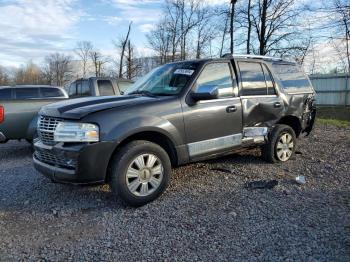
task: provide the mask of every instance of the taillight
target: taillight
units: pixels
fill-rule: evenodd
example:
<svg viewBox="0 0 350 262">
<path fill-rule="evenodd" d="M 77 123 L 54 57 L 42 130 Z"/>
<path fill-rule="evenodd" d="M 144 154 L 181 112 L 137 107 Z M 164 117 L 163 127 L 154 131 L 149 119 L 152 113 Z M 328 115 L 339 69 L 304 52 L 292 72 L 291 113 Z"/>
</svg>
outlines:
<svg viewBox="0 0 350 262">
<path fill-rule="evenodd" d="M 0 106 L 0 122 L 1 124 L 4 120 L 5 116 L 4 107 L 2 106 Z"/>
</svg>

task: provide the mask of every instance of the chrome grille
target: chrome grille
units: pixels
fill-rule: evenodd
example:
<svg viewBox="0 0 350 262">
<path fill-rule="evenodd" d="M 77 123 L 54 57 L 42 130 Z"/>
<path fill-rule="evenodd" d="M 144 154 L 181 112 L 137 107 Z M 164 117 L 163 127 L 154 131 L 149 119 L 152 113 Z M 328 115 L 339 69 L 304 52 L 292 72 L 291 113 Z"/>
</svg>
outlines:
<svg viewBox="0 0 350 262">
<path fill-rule="evenodd" d="M 35 158 L 42 162 L 52 165 L 60 167 L 68 168 L 73 169 L 75 168 L 77 163 L 76 160 L 77 159 L 68 158 L 63 156 L 59 156 L 52 153 L 48 150 L 43 149 L 39 150 L 36 150 L 34 154 Z"/>
<path fill-rule="evenodd" d="M 38 135 L 43 144 L 49 145 L 53 145 L 55 144 L 54 137 L 54 132 L 58 124 L 61 120 L 59 119 L 45 116 L 41 116 L 39 117 L 38 126 Z"/>
</svg>

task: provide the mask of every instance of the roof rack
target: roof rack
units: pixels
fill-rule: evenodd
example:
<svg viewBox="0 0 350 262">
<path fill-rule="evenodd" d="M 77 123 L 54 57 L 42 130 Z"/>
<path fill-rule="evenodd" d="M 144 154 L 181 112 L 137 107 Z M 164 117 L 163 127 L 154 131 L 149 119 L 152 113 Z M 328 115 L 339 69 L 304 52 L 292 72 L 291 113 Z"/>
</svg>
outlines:
<svg viewBox="0 0 350 262">
<path fill-rule="evenodd" d="M 235 54 L 227 53 L 222 56 L 222 58 L 243 58 L 258 59 L 262 59 L 274 61 L 285 61 L 281 58 L 274 57 L 259 55 L 241 54 Z"/>
</svg>

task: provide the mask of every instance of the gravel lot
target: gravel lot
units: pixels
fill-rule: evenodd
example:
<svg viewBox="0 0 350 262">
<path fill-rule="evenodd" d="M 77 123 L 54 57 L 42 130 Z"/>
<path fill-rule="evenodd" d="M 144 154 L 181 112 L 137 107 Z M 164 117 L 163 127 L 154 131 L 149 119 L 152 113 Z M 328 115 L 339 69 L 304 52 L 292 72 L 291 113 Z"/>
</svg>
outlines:
<svg viewBox="0 0 350 262">
<path fill-rule="evenodd" d="M 340 129 L 333 127 L 318 126 L 310 137 L 299 140 L 298 152 L 294 159 L 283 165 L 266 163 L 259 159 L 259 152 L 255 150 L 224 158 L 180 167 L 174 171 L 171 186 L 160 199 L 139 209 L 127 208 L 112 196 L 108 186 L 83 187 L 55 184 L 38 174 L 32 166 L 30 147 L 24 142 L 12 142 L 0 146 L 0 261 L 37 260 L 82 260 L 147 261 L 151 260 L 174 261 L 271 261 L 350 261 L 350 129 Z M 261 179 L 277 179 L 280 183 L 273 189 L 247 190 L 244 183 Z M 291 180 L 289 175 L 305 175 L 308 182 L 304 185 L 298 185 Z M 214 168 L 232 169 L 232 173 L 218 171 Z"/>
</svg>

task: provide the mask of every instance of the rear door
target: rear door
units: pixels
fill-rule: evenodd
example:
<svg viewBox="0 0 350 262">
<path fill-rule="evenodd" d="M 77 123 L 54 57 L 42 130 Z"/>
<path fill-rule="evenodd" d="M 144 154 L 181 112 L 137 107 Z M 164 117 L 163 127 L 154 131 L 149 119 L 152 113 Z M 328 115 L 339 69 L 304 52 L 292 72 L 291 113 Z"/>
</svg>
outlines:
<svg viewBox="0 0 350 262">
<path fill-rule="evenodd" d="M 196 159 L 210 155 L 227 151 L 241 144 L 242 134 L 242 110 L 240 98 L 238 96 L 238 90 L 236 82 L 232 76 L 234 75 L 232 68 L 229 62 L 213 62 L 206 65 L 200 73 L 192 89 L 194 91 L 200 86 L 209 86 L 216 85 L 219 92 L 219 98 L 211 100 L 199 101 L 193 105 L 184 104 L 183 107 L 184 120 L 188 151 L 191 159 Z"/>
<path fill-rule="evenodd" d="M 264 126 L 268 125 L 268 123 L 276 121 L 280 116 L 284 109 L 283 101 L 276 91 L 275 84 L 271 73 L 266 64 L 258 62 L 244 61 L 237 61 L 240 81 L 240 95 L 242 100 L 243 114 L 243 127 Z"/>
</svg>

